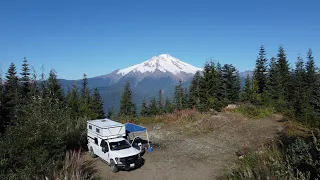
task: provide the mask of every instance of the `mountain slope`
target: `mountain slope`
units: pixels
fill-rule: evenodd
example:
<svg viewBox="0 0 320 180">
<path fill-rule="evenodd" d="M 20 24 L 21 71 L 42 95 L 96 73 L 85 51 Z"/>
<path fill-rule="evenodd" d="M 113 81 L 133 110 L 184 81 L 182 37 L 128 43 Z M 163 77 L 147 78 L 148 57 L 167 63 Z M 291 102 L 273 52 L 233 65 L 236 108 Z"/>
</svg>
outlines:
<svg viewBox="0 0 320 180">
<path fill-rule="evenodd" d="M 174 92 L 174 88 L 178 83 L 181 80 L 186 88 L 189 85 L 195 73 L 202 70 L 202 69 L 193 66 L 167 54 L 161 54 L 161 55 L 152 57 L 148 60 L 121 70 L 116 70 L 108 74 L 90 78 L 88 78 L 88 84 L 89 88 L 98 88 L 101 95 L 104 101 L 105 107 L 106 109 L 113 106 L 118 110 L 121 95 L 124 84 L 128 81 L 130 82 L 133 93 L 133 100 L 138 106 L 144 96 L 148 98 L 159 94 L 158 93 L 159 89 L 163 90 L 163 98 L 167 96 L 171 98 Z M 65 89 L 70 88 L 74 82 L 78 86 L 76 87 L 81 88 L 81 80 L 72 81 L 66 80 L 59 80 Z"/>
</svg>

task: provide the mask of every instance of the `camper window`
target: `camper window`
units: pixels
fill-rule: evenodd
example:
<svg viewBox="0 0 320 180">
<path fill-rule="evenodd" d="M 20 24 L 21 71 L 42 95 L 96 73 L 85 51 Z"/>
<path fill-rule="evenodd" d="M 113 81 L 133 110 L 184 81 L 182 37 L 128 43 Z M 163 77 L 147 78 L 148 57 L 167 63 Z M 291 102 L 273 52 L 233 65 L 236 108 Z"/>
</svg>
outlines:
<svg viewBox="0 0 320 180">
<path fill-rule="evenodd" d="M 92 126 L 90 125 L 89 124 L 89 129 L 92 130 Z"/>
<path fill-rule="evenodd" d="M 96 128 L 96 132 L 99 133 L 100 133 L 100 129 Z"/>
<path fill-rule="evenodd" d="M 94 143 L 98 145 L 98 139 L 96 138 L 94 138 Z"/>
</svg>

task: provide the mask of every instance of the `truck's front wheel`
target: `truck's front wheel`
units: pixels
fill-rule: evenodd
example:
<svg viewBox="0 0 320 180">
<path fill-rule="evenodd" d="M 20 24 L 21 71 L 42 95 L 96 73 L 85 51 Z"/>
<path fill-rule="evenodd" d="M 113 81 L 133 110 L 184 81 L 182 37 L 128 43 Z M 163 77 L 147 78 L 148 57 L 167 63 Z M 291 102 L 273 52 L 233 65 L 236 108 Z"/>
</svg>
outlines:
<svg viewBox="0 0 320 180">
<path fill-rule="evenodd" d="M 118 172 L 118 167 L 117 169 L 116 165 L 112 159 L 110 163 L 111 171 L 114 173 Z"/>
</svg>

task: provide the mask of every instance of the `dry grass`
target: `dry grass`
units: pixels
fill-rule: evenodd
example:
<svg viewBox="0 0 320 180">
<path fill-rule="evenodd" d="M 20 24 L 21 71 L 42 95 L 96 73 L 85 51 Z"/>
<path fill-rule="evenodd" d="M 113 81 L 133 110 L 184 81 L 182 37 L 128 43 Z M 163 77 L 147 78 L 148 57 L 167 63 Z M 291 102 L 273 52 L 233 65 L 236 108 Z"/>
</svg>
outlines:
<svg viewBox="0 0 320 180">
<path fill-rule="evenodd" d="M 85 161 L 81 156 L 81 152 L 79 151 L 71 151 L 66 153 L 64 162 L 63 167 L 53 173 L 53 177 L 50 179 L 59 180 L 96 180 L 100 179 L 99 174 L 98 176 L 98 171 L 95 166 L 93 161 Z"/>
<path fill-rule="evenodd" d="M 187 121 L 193 121 L 199 112 L 197 110 L 193 109 L 183 109 L 185 110 L 176 111 L 172 113 L 170 113 L 159 115 L 148 117 L 144 117 L 130 118 L 126 119 L 126 118 L 120 120 L 120 122 L 130 122 L 138 124 L 146 125 L 153 124 L 166 124 L 179 123 Z"/>
<path fill-rule="evenodd" d="M 307 138 L 312 136 L 312 130 L 306 126 L 294 121 L 286 121 L 284 124 L 284 128 L 283 133 L 290 137 L 300 137 Z"/>
</svg>

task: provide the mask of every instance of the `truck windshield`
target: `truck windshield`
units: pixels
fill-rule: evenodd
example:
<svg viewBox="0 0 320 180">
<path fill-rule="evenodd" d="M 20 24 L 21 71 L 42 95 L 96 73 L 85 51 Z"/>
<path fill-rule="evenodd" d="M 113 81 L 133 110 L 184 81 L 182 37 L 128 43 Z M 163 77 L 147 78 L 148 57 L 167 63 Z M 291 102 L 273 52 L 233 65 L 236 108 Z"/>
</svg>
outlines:
<svg viewBox="0 0 320 180">
<path fill-rule="evenodd" d="M 123 140 L 121 141 L 115 142 L 111 142 L 109 143 L 110 147 L 110 148 L 112 151 L 126 149 L 131 147 L 131 146 L 127 141 Z"/>
</svg>

